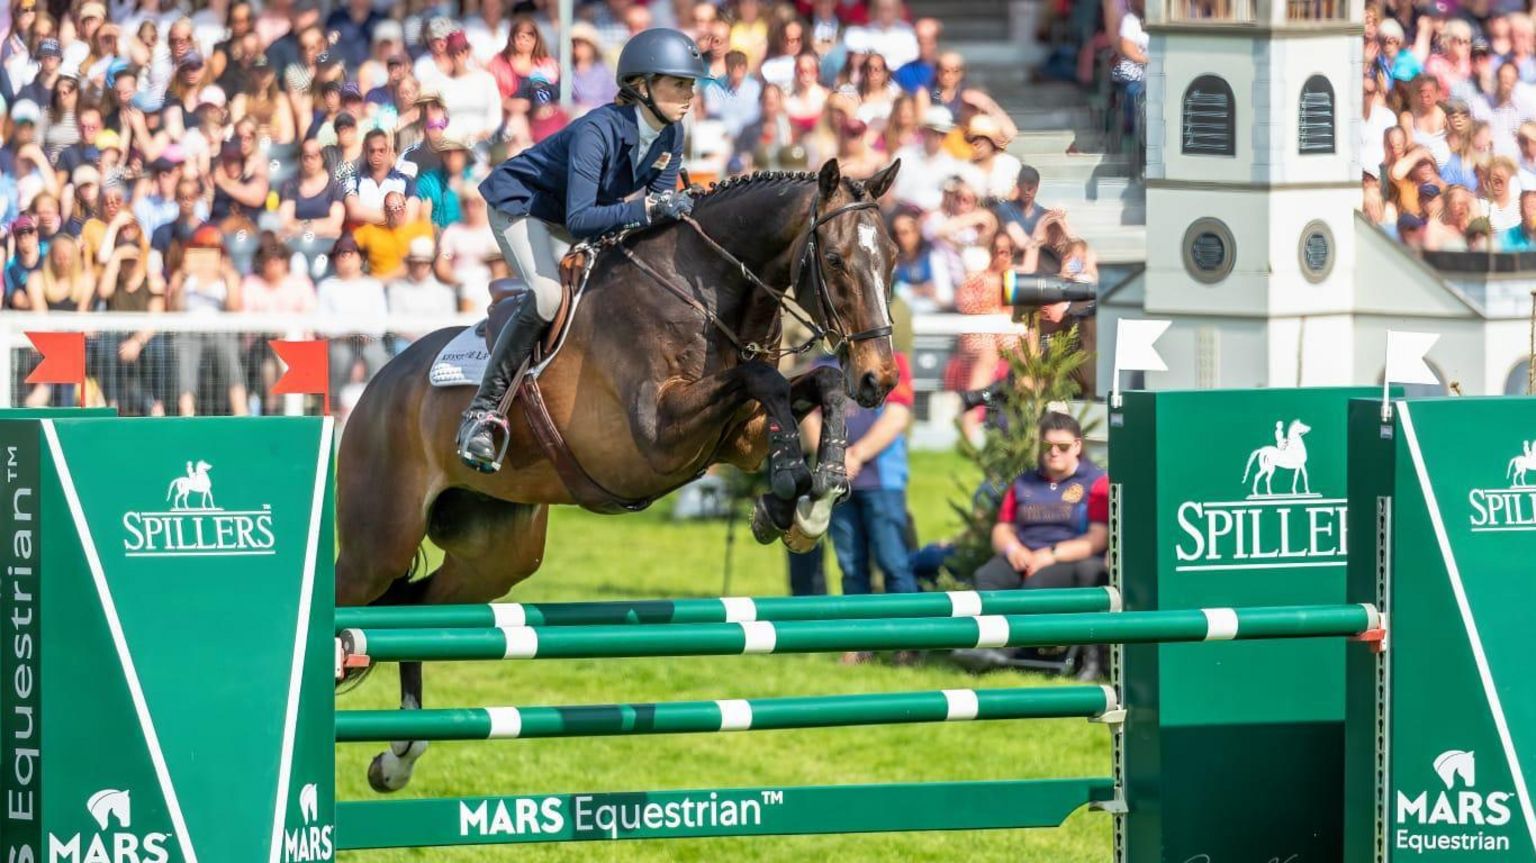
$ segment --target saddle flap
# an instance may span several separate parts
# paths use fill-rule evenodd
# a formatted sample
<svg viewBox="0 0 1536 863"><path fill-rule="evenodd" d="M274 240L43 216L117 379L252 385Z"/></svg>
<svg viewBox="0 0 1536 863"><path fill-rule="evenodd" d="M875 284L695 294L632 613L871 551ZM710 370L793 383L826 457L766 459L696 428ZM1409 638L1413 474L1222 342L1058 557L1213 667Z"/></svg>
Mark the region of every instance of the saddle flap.
<svg viewBox="0 0 1536 863"><path fill-rule="evenodd" d="M575 294L580 290L580 282L586 271L587 251L578 249L566 254L560 263L561 300L556 313L535 350L532 364L537 365L552 356L559 347L571 318ZM493 347L496 338L524 301L533 301L533 294L526 286L518 285L509 289L493 287L491 305L482 330L487 349Z"/></svg>

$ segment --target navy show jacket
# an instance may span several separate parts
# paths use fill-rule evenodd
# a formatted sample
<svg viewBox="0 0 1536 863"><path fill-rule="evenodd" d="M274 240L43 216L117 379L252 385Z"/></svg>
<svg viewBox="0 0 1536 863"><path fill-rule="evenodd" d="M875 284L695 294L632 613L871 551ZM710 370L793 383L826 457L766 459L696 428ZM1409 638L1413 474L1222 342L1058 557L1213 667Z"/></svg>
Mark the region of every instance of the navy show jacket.
<svg viewBox="0 0 1536 863"><path fill-rule="evenodd" d="M497 166L478 188L490 207L514 218L528 215L563 226L578 239L597 236L628 224L646 224L644 196L624 200L641 188L655 193L676 188L682 158L683 130L680 123L670 124L659 133L636 173L632 155L639 138L637 106L610 104L593 109L556 134Z"/></svg>

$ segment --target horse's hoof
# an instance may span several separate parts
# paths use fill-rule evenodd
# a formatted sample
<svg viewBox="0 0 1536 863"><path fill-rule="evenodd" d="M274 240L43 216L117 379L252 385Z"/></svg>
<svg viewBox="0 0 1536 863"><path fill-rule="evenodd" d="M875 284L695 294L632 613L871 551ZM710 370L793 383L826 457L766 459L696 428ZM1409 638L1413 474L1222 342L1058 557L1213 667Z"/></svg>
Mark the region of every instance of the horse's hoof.
<svg viewBox="0 0 1536 863"><path fill-rule="evenodd" d="M377 793L389 793L400 790L407 783L409 778L408 773L403 781L398 779L396 775L390 773L384 762L393 753L381 753L373 758L366 773L370 787Z"/></svg>
<svg viewBox="0 0 1536 863"><path fill-rule="evenodd" d="M376 756L370 763L367 774L370 787L377 793L391 793L403 789L409 782L413 772L415 763L427 748L427 741L410 741L405 743L403 752L396 751L402 743L392 743L388 749Z"/></svg>
<svg viewBox="0 0 1536 863"><path fill-rule="evenodd" d="M789 551L799 554L809 552L816 548L820 540L820 536L808 536L801 530L797 524L783 535L783 544Z"/></svg>
<svg viewBox="0 0 1536 863"><path fill-rule="evenodd" d="M802 496L796 506L792 531L797 531L814 541L825 535L830 523L830 517L837 499L833 497L822 498Z"/></svg>
<svg viewBox="0 0 1536 863"><path fill-rule="evenodd" d="M775 524L773 518L769 513L763 498L759 498L755 505L751 523L751 527L754 538L759 544L768 545L779 539L785 532Z"/></svg>

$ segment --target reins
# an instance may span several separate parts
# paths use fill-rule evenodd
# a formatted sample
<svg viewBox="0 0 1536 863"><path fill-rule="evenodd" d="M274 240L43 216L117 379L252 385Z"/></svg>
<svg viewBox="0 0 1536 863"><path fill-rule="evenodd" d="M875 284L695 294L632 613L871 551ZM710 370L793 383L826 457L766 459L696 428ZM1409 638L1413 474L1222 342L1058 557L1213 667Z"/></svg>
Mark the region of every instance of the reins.
<svg viewBox="0 0 1536 863"><path fill-rule="evenodd" d="M746 361L765 359L775 362L785 356L803 354L822 341L836 341L835 349L845 343L889 336L893 330L890 324L850 334L832 302L821 267L823 262L816 252L820 226L845 213L878 207L876 201L854 201L823 214L817 214L820 191L811 202L811 219L807 230L804 250L790 288L782 291L766 283L743 262L719 243L690 215L684 214L678 219L690 226L716 254L738 269L745 280L774 299L779 308L807 327L812 335L795 347L771 349L753 342L744 343L741 337L712 310L640 258L628 245L619 244L623 254L640 270L703 316L707 321L724 335ZM826 329L791 302L791 295L808 270L822 317L831 329Z"/></svg>

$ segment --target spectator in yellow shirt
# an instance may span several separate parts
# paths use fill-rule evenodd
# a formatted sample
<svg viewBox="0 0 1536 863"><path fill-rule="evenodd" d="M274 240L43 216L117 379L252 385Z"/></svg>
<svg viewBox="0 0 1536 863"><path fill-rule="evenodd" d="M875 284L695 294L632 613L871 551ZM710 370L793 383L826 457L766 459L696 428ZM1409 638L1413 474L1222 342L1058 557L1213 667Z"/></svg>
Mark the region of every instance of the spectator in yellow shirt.
<svg viewBox="0 0 1536 863"><path fill-rule="evenodd" d="M379 279L393 278L404 273L404 263L411 241L417 237L435 238L430 220L422 219L406 222L406 200L400 192L390 192L384 198L385 223L381 225L366 224L354 230L354 238L366 258L370 274Z"/></svg>

